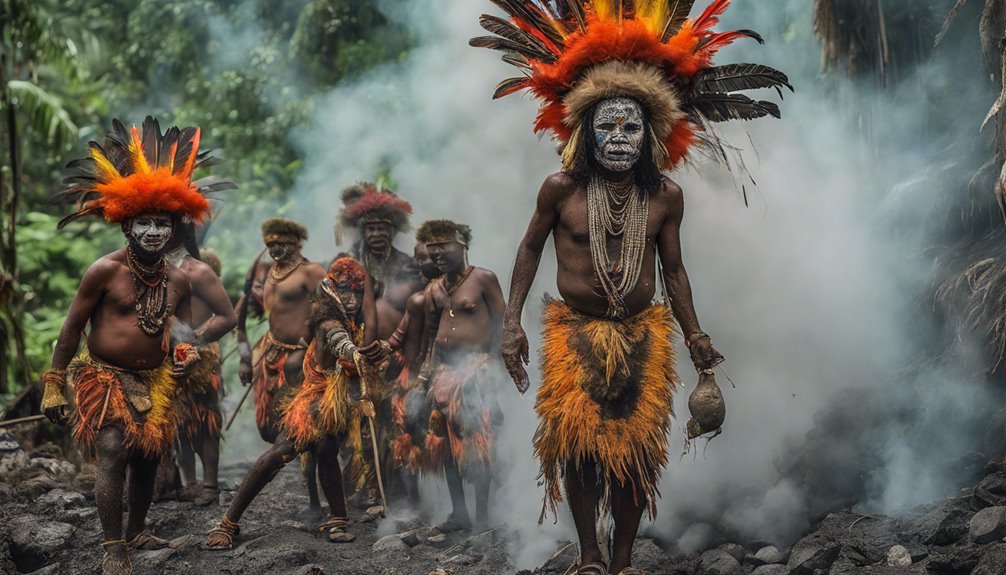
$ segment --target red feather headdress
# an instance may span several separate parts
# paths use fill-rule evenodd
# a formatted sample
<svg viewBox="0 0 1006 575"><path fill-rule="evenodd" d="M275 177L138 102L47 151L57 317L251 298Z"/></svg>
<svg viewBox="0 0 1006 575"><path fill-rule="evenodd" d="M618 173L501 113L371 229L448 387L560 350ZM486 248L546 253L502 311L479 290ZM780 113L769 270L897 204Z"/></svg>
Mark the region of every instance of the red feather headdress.
<svg viewBox="0 0 1006 575"><path fill-rule="evenodd" d="M408 227L409 217L412 213L412 205L389 190L365 182L361 182L343 191L344 207L340 212L339 223L341 227L352 228L366 222L380 221L389 223L398 231L404 230Z"/></svg>
<svg viewBox="0 0 1006 575"><path fill-rule="evenodd" d="M504 51L503 60L522 70L523 76L503 80L494 91L494 99L526 89L542 101L534 132L551 131L564 146L564 165L568 167L584 116L600 100L615 97L629 97L647 109L654 139L654 159L659 167L672 170L688 153L692 145L709 137L702 134L705 124L733 119L751 119L768 115L780 117L779 107L771 102L755 100L735 92L759 88L792 88L785 74L768 67L755 64L736 64L714 67L711 60L718 50L743 36L763 42L758 33L748 30L717 33L712 30L731 0L715 0L696 20L687 19L695 0L491 0L511 17L509 21L490 15L482 15L480 25L495 35L473 38L470 45Z"/></svg>
<svg viewBox="0 0 1006 575"><path fill-rule="evenodd" d="M340 257L332 262L329 267L326 276L332 283L336 287L344 286L354 291L364 291L365 271L359 262L350 257Z"/></svg>
<svg viewBox="0 0 1006 575"><path fill-rule="evenodd" d="M220 160L209 155L209 151L199 151L200 131L199 127L171 128L162 134L157 120L148 115L143 122L142 131L135 126L128 130L119 120L113 120L113 132L106 136L104 145L91 140L89 157L68 162L67 167L78 170L77 174L64 179L65 189L50 197L50 204L67 202L76 203L78 210L59 221L58 228L86 215L95 215L111 222L120 222L145 212L158 211L180 215L194 222L204 222L211 210L206 193L237 188L232 182L210 177L192 182L192 175L196 169L217 164Z"/></svg>

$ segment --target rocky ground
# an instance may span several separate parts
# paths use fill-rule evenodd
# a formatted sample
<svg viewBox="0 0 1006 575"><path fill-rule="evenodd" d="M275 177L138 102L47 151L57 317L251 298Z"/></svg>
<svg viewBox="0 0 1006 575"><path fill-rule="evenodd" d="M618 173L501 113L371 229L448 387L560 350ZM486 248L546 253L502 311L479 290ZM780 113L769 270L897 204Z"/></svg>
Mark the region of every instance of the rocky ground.
<svg viewBox="0 0 1006 575"><path fill-rule="evenodd" d="M396 523L376 520L360 510L350 514L357 540L350 544L335 544L314 537L302 514L308 501L295 465L283 471L246 513L234 551L212 552L200 548L206 532L217 523L224 507L165 501L154 504L148 519L152 533L168 539L191 534L190 542L179 550L139 551L133 556L137 574L243 574L450 575L558 575L564 573L576 556L573 545L560 546L553 557L533 571L517 571L506 556L512 534L503 528L472 534L445 534L416 520ZM671 543L640 538L635 547L635 565L655 575L842 575L865 574L1006 575L1006 466L990 463L985 479L955 498L918 508L900 518L840 512L823 517L810 533L790 547L765 541L725 543L699 554L678 553ZM93 466L63 460L58 446L25 447L27 435L0 430L0 573L70 575L98 573L100 531L93 500ZM247 468L247 462L222 469L223 487L233 489ZM231 493L225 490L220 501L226 503Z"/></svg>

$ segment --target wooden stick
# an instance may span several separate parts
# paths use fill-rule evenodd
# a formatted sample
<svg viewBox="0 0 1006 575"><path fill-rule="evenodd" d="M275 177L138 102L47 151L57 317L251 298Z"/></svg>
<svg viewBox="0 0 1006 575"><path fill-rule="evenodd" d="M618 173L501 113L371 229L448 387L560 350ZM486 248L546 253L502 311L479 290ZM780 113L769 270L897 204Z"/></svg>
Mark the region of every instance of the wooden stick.
<svg viewBox="0 0 1006 575"><path fill-rule="evenodd" d="M237 415L243 404L252 390L255 384L253 382L248 384L246 390L234 411L228 423L225 428L225 431L229 431Z"/></svg>
<svg viewBox="0 0 1006 575"><path fill-rule="evenodd" d="M36 415L4 421L0 421L0 428L26 423L34 422L44 420L48 418L44 415Z"/></svg>

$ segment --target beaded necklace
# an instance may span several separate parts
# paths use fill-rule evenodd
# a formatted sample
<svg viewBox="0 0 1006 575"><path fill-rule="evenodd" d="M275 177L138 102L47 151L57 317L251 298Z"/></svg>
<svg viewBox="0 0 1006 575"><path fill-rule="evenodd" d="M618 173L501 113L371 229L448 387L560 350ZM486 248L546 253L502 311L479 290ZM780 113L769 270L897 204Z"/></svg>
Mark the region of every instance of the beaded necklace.
<svg viewBox="0 0 1006 575"><path fill-rule="evenodd" d="M155 336L162 333L168 319L171 315L173 306L168 302L167 262L162 254L157 264L150 266L143 264L135 255L131 246L127 246L127 263L136 293L137 300L135 307L139 326L148 336Z"/></svg>
<svg viewBox="0 0 1006 575"><path fill-rule="evenodd" d="M589 241L594 269L608 300L608 317L623 319L627 314L625 296L635 288L640 274L646 246L646 227L648 216L648 195L642 192L631 177L621 182L611 182L599 176L593 176L587 186L588 221ZM606 246L608 236L622 238L619 258L613 265L610 260ZM611 276L617 274L621 275L617 285Z"/></svg>

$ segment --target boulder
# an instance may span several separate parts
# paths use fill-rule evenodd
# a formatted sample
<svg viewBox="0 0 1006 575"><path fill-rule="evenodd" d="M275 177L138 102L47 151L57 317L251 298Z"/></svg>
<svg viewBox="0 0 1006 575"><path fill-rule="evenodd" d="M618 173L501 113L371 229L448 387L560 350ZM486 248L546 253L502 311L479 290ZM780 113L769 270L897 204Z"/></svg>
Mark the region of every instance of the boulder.
<svg viewBox="0 0 1006 575"><path fill-rule="evenodd" d="M718 548L726 552L735 558L738 562L742 562L746 554L744 547L738 544L734 543L726 543L719 546Z"/></svg>
<svg viewBox="0 0 1006 575"><path fill-rule="evenodd" d="M60 550L62 550L77 529L73 526L65 523L48 521L40 517L26 516L16 520L11 527L11 551L18 569L23 572L29 572L39 569L52 561Z"/></svg>
<svg viewBox="0 0 1006 575"><path fill-rule="evenodd" d="M970 575L1003 575L1006 571L1006 544L1000 543L983 548L981 557L977 565Z"/></svg>
<svg viewBox="0 0 1006 575"><path fill-rule="evenodd" d="M135 551L131 553L131 559L133 563L135 573L154 573L163 571L165 563L170 559L178 554L177 549L165 548L156 550L144 551Z"/></svg>
<svg viewBox="0 0 1006 575"><path fill-rule="evenodd" d="M699 558L698 570L697 571L698 575L743 575L745 572L739 561L738 561L729 553L722 549L713 549L703 553Z"/></svg>
<svg viewBox="0 0 1006 575"><path fill-rule="evenodd" d="M388 535L377 540L372 546L372 551L376 553L397 552L406 552L409 550L409 546L397 535Z"/></svg>
<svg viewBox="0 0 1006 575"><path fill-rule="evenodd" d="M982 545L1001 540L1006 534L1006 506L996 506L983 509L974 515L969 522L969 534L972 541L976 544Z"/></svg>
<svg viewBox="0 0 1006 575"><path fill-rule="evenodd" d="M299 568L292 572L291 575L325 575L324 567L320 565L311 564L313 565L306 565Z"/></svg>
<svg viewBox="0 0 1006 575"><path fill-rule="evenodd" d="M60 511L82 507L86 505L86 500L83 494L58 488L48 492L37 499L37 502L41 508L54 511Z"/></svg>
<svg viewBox="0 0 1006 575"><path fill-rule="evenodd" d="M814 575L815 570L827 570L837 558L841 549L841 545L833 540L816 534L812 534L801 539L794 546L788 564L792 575Z"/></svg>
<svg viewBox="0 0 1006 575"><path fill-rule="evenodd" d="M790 570L786 565L778 564L766 564L755 568L750 575L790 575Z"/></svg>
<svg viewBox="0 0 1006 575"><path fill-rule="evenodd" d="M775 564L781 564L785 562L785 554L773 545L768 545L758 550L754 555L749 557L748 562L756 566Z"/></svg>
<svg viewBox="0 0 1006 575"><path fill-rule="evenodd" d="M652 539L644 538L639 538L635 543L632 550L631 560L634 567L647 572L658 572L668 561L668 557L664 552Z"/></svg>
<svg viewBox="0 0 1006 575"><path fill-rule="evenodd" d="M994 473L986 477L976 486L972 495L975 504L981 508L1006 505L1006 474L1000 473Z"/></svg>
<svg viewBox="0 0 1006 575"><path fill-rule="evenodd" d="M924 542L927 545L942 546L949 545L961 540L968 534L969 528L969 522L974 513L966 509L957 508L947 510L944 516L939 521L933 530L927 537Z"/></svg>
<svg viewBox="0 0 1006 575"><path fill-rule="evenodd" d="M893 567L906 567L912 565L913 562L911 554L905 546L896 545L891 547L887 555L886 562L887 565Z"/></svg>
<svg viewBox="0 0 1006 575"><path fill-rule="evenodd" d="M932 575L951 575L970 574L973 569L978 565L983 547L969 546L967 547L957 547L953 548L946 553L936 554L930 557L927 567L928 572Z"/></svg>

